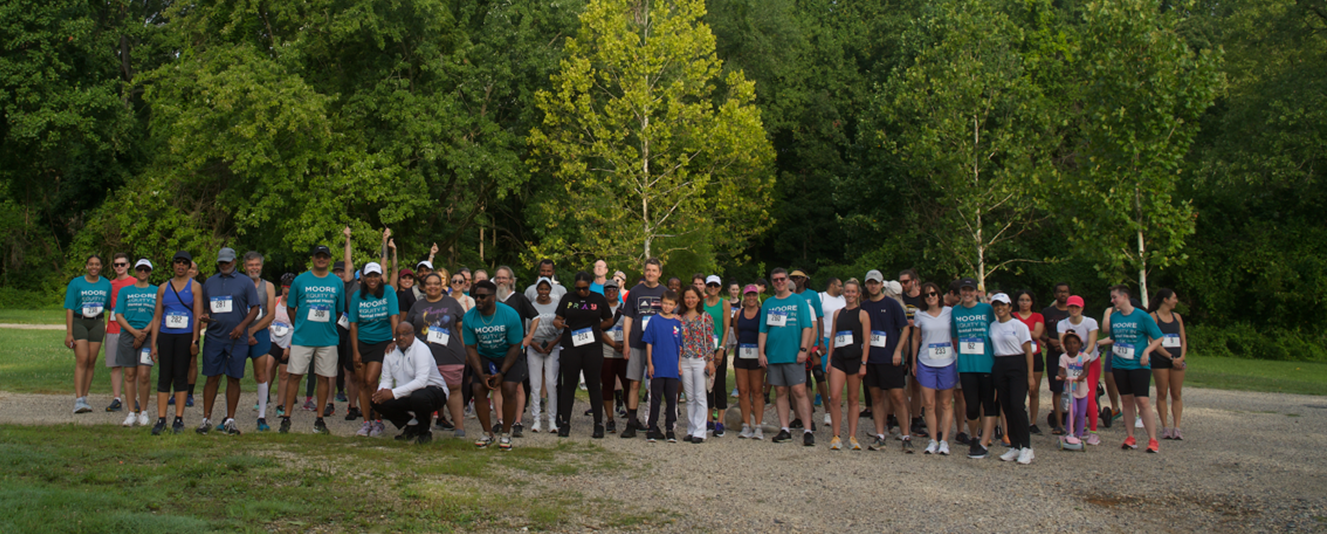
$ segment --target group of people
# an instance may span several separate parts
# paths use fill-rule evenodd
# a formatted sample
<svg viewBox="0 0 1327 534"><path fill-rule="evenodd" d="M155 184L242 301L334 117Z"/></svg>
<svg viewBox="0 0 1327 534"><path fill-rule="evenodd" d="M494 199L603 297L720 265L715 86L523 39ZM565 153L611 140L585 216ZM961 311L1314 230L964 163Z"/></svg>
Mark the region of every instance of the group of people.
<svg viewBox="0 0 1327 534"><path fill-rule="evenodd" d="M151 285L152 261L113 257L114 281L103 278L101 257L88 257L85 275L71 280L66 293L66 346L76 353L74 413L92 411L86 397L103 343L115 398L106 411L128 411L124 426L152 426L153 435L166 432L169 405L176 407L170 431L182 432L200 355L205 382L200 432L240 433L236 420L242 380L251 360L258 389L256 429L266 432L271 379L277 378L279 432L289 432L304 377L309 375L304 408L314 412L313 430L324 434L334 409L328 398L340 376L348 397L347 420L363 420L357 435L380 436L389 422L402 431L396 439L429 442L436 427L464 438L466 413L476 416L482 430L474 445L510 450L523 433L524 411L531 411L532 431L570 436L577 387L589 391L593 438L618 432L617 417L624 418L620 438L677 441L679 402L687 406L683 441L699 444L725 435L727 370L733 368L741 422L738 438L764 440L765 406L773 389L778 443L791 441L800 429L804 446L815 445L815 406L822 406L832 449L859 450L858 418L871 419L867 449L883 450L894 433L904 453L914 453L914 439L929 438L924 454L949 455L951 442L967 445L969 458L984 458L997 439L1008 447L1001 460L1031 464L1044 376L1054 397L1046 420L1052 433L1098 445L1097 429L1122 415L1127 437L1121 447L1136 449L1135 420L1147 435L1146 451L1159 452L1158 439L1181 439L1182 389L1187 342L1174 291L1160 290L1152 313L1142 311L1125 285L1110 288L1111 303L1100 323L1084 314L1083 300L1062 283L1054 288L1055 303L1036 313L1031 292L985 294L971 277L955 280L944 289L907 269L890 281L874 269L861 281L832 279L817 293L804 271L776 268L763 280L744 285L697 273L689 286L676 277L662 284L663 263L646 259L641 280L627 290L622 271L610 276L602 259L563 286L550 259L539 263L537 281L517 292L513 270L434 269L433 256L399 269L390 230L382 232L382 259L355 269L347 226L342 260L334 262L330 246L312 247L310 271L282 276L279 285L262 280L263 255L222 248L216 256L217 273L200 283L192 254L180 250L170 260L171 277L159 286ZM152 368L158 368L155 424L147 414ZM225 417L214 419L215 399L225 376ZM1111 407L1096 407L1102 379ZM1151 379L1157 379L1156 420L1150 400ZM642 388L649 414L641 419ZM870 404L859 412L862 395Z"/></svg>

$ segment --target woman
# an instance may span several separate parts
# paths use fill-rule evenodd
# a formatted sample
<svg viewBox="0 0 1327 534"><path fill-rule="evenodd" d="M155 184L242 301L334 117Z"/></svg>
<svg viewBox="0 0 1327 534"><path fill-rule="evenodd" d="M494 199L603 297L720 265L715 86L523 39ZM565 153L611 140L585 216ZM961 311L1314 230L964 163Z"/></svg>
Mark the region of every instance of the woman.
<svg viewBox="0 0 1327 534"><path fill-rule="evenodd" d="M362 270L360 289L351 295L351 304L348 315L353 359L354 380L358 382L358 390L360 405L366 408L365 420L356 435L366 437L376 437L385 430L384 424L376 417L372 409L371 394L378 389L385 354L395 348L395 331L400 318L397 312L399 305L395 289L384 282L381 264L370 262Z"/></svg>
<svg viewBox="0 0 1327 534"><path fill-rule="evenodd" d="M147 426L149 419L146 410L149 398L149 383L152 366L150 336L154 326L153 319L156 301L157 287L150 284L149 279L153 268L151 262L141 258L134 267L134 284L119 289L115 307L115 321L122 327L116 351L117 367L123 367L127 400L135 402L121 426L129 427L134 425Z"/></svg>
<svg viewBox="0 0 1327 534"><path fill-rule="evenodd" d="M741 286L738 282L734 281L728 284L727 292L728 294L728 301L730 308L734 310L742 308L742 295Z"/></svg>
<svg viewBox="0 0 1327 534"><path fill-rule="evenodd" d="M624 316L621 311L620 288L616 279L609 279L604 286L604 295L609 304L613 316L612 323L605 330L602 343L604 358L601 376L601 387L603 410L606 415L607 433L617 433L614 415L614 403L621 407L623 399L619 388L624 387L629 383L626 377L627 361L623 352L626 348L623 327Z"/></svg>
<svg viewBox="0 0 1327 534"><path fill-rule="evenodd" d="M172 261L173 277L158 288L153 322L156 326L152 338L152 359L159 367L157 384L158 418L152 430L152 435L160 435L166 426L167 398L173 388L176 413L171 430L178 435L184 428L183 415L186 404L190 364L195 361L199 350L198 341L200 335L197 318L203 313L202 285L189 275L192 258L187 252L181 251L176 253Z"/></svg>
<svg viewBox="0 0 1327 534"><path fill-rule="evenodd" d="M680 381L686 398L688 414L688 435L682 440L698 444L704 442L707 436L706 416L708 412L706 396L708 377L714 376L714 320L703 310L701 292L692 285L684 288L680 298L681 305L677 313L683 328L679 359Z"/></svg>
<svg viewBox="0 0 1327 534"><path fill-rule="evenodd" d="M1034 311L1034 300L1030 291L1022 290L1015 294L1015 300L1018 309L1013 316L1025 324L1031 333L1033 341L1032 348L1035 359L1033 366L1033 374L1035 382L1030 388L1028 394L1028 405L1030 425L1029 430L1031 434L1042 434L1036 423L1040 411L1039 396L1040 384L1045 371L1045 364L1038 341L1045 333L1046 329L1044 316L1040 313ZM1053 434L1062 435L1060 407L1057 405L1052 407L1055 414L1054 419ZM1057 373L1058 369L1052 369L1051 373Z"/></svg>
<svg viewBox="0 0 1327 534"><path fill-rule="evenodd" d="M399 287L397 291L397 297L400 310L399 313L403 321L417 299L414 294L415 278L414 272L408 268L404 268L399 271Z"/></svg>
<svg viewBox="0 0 1327 534"><path fill-rule="evenodd" d="M713 429L715 437L724 437L723 414L727 409L727 348L730 340L732 310L727 301L720 296L721 280L717 275L711 275L704 280L706 297L703 304L704 312L711 317L713 324L713 356L714 366L713 381L715 385L707 394L707 405L710 411L707 426Z"/></svg>
<svg viewBox="0 0 1327 534"><path fill-rule="evenodd" d="M558 364L563 385L558 400L558 417L562 422L557 431L559 437L569 437L570 419L575 399L575 389L566 386L572 384L585 374L593 377L596 371L602 376L604 355L603 340L604 329L613 326L613 312L605 296L589 290L595 276L582 270L575 275L572 291L563 295L557 306L553 326L561 331L561 350ZM603 403L593 401L602 400L601 381L590 380L586 383L594 422L593 439L604 438Z"/></svg>
<svg viewBox="0 0 1327 534"><path fill-rule="evenodd" d="M830 391L829 410L833 435L830 445L830 450L841 450L840 432L843 413L840 408L845 386L848 393L847 400L849 447L856 452L863 449L856 438L859 417L857 417L859 399L856 394L866 371L866 357L871 328L869 314L859 306L862 292L859 282L854 278L844 283L843 292L845 307L835 311L831 319L833 339L829 349L830 370L829 387Z"/></svg>
<svg viewBox="0 0 1327 534"><path fill-rule="evenodd" d="M999 458L1003 461L1017 461L1021 464L1030 464L1034 457L1030 443L1029 420L1024 404L1029 390L1034 384L1032 369L1034 357L1031 332L1023 322L1014 320L1012 313L1012 304L1007 294L999 293L992 296L992 306L996 319L990 326L990 338L993 346L994 358L993 374L1000 405L1005 412L1008 423L1007 433L1011 448Z"/></svg>
<svg viewBox="0 0 1327 534"><path fill-rule="evenodd" d="M549 278L541 277L536 283L536 299L532 303L538 315L531 323L530 330L523 344L527 347L527 358L529 377L531 386L530 401L534 425L531 429L535 432L541 431L541 392L547 392L547 410L550 432L557 432L560 422L556 419L560 411L558 407L558 375L562 348L560 343L561 329L554 324L559 302L551 299L552 283ZM517 421L512 428L521 424Z"/></svg>
<svg viewBox="0 0 1327 534"><path fill-rule="evenodd" d="M1057 337L1062 340L1065 333L1071 331L1075 332L1083 344L1081 351L1091 357L1086 385L1088 389L1087 421L1089 430L1086 441L1090 445L1100 445L1100 439L1097 432L1099 418L1097 402L1097 387L1102 375L1103 364L1097 350L1099 327L1095 319L1083 315L1084 300L1079 296L1075 295L1069 297L1065 303L1070 316L1060 321L1056 326Z"/></svg>
<svg viewBox="0 0 1327 534"><path fill-rule="evenodd" d="M1157 292L1154 309L1152 315L1164 337L1160 348L1156 351L1161 357L1151 359L1153 374L1156 381L1157 409L1161 430L1160 435L1161 439L1183 440L1180 425L1183 407L1182 388L1186 368L1187 342L1187 335L1182 317L1173 311L1178 302L1178 298L1174 290L1163 288ZM1170 400L1170 409L1173 413L1173 427L1167 428L1167 396Z"/></svg>
<svg viewBox="0 0 1327 534"><path fill-rule="evenodd" d="M474 307L474 300L467 293L468 282L463 273L458 272L450 277L450 296L458 301L463 310L467 311Z"/></svg>
<svg viewBox="0 0 1327 534"><path fill-rule="evenodd" d="M765 369L760 366L758 349L761 306L758 287L753 284L746 286L743 291L742 308L734 314L733 323L737 339L737 356L734 361L742 420L742 428L738 438L763 440L763 430L762 425L765 403L762 393L766 377Z"/></svg>
<svg viewBox="0 0 1327 534"><path fill-rule="evenodd" d="M287 384L289 377L287 369L289 358L293 328L293 322L290 318L285 304L288 298L291 285L295 278L294 273L284 273L280 279L281 285L279 297L275 300L273 321L269 328L271 336L271 345L270 352L273 368L267 376L277 376L278 399L284 399L284 392L287 387L299 387ZM277 402L277 417L284 416L284 403ZM266 421L261 421L259 431L265 431L261 426L266 425Z"/></svg>
<svg viewBox="0 0 1327 534"><path fill-rule="evenodd" d="M957 360L954 341L951 335L952 308L943 305L939 288L936 284L928 282L922 285L921 294L925 308L916 312L914 316L913 345L918 348L917 360L918 364L912 372L920 385L927 428L936 430L923 454L950 454L948 438L953 421L953 389L958 382Z"/></svg>
<svg viewBox="0 0 1327 534"><path fill-rule="evenodd" d="M75 399L73 413L78 414L93 411L87 400L94 373L96 360L106 331L106 312L114 304L110 301L112 289L110 281L99 275L104 265L101 257L93 253L85 262L85 275L75 278L68 284L64 304L66 311L66 347L75 351L76 363L74 375L75 385Z"/></svg>
<svg viewBox="0 0 1327 534"><path fill-rule="evenodd" d="M992 350L988 330L995 317L991 305L980 301L976 281L971 278L964 278L959 281L961 300L951 311L952 323L951 330L957 342L957 364L965 407L965 412L968 428L971 433L968 456L973 459L982 459L986 457L994 434L995 422L998 415L995 397ZM978 432L978 418L982 426Z"/></svg>
<svg viewBox="0 0 1327 534"><path fill-rule="evenodd" d="M442 275L436 271L422 278L423 298L417 300L407 313L405 320L414 327L417 342L426 344L432 354L438 369L451 393L447 399L447 407L454 425L454 437L465 438L462 387L466 355L460 331L461 319L465 313L457 301L444 293L444 285Z"/></svg>

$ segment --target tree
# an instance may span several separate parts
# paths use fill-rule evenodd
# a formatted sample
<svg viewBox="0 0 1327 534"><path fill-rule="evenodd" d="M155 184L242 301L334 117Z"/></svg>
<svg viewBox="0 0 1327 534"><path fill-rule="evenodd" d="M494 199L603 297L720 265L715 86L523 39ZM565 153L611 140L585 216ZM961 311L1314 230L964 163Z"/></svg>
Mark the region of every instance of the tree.
<svg viewBox="0 0 1327 534"><path fill-rule="evenodd" d="M550 213L567 212L580 230L556 243L583 254L640 260L652 256L664 257L703 232L716 250L736 252L745 246L746 240L769 227L772 149L754 101L754 86L737 70L721 80L722 62L715 56L715 38L700 18L706 13L702 0L592 0L582 15L578 36L567 41L559 72L551 76L553 90L541 90L535 98L544 117L541 125L530 132L531 164L551 172L566 190L544 207ZM715 89L720 81L726 90Z"/></svg>

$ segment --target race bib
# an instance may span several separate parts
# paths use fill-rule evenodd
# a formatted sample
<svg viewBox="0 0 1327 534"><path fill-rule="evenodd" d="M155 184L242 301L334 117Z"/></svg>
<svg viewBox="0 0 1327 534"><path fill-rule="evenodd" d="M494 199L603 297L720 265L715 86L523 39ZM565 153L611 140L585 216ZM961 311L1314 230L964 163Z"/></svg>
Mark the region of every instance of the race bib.
<svg viewBox="0 0 1327 534"><path fill-rule="evenodd" d="M233 300L231 296L219 296L211 298L210 302L210 306L212 313L219 314L232 312L233 308Z"/></svg>
<svg viewBox="0 0 1327 534"><path fill-rule="evenodd" d="M712 336L713 342L713 350L718 350L720 346L720 338L717 336Z"/></svg>
<svg viewBox="0 0 1327 534"><path fill-rule="evenodd" d="M939 360L948 358L952 347L947 343L936 343L928 345L928 353L931 359Z"/></svg>
<svg viewBox="0 0 1327 534"><path fill-rule="evenodd" d="M143 347L140 352L140 365L152 365L153 363L151 358L150 349L149 347Z"/></svg>
<svg viewBox="0 0 1327 534"><path fill-rule="evenodd" d="M780 310L772 310L767 316L767 325L773 327L784 327L787 323L787 313Z"/></svg>
<svg viewBox="0 0 1327 534"><path fill-rule="evenodd" d="M336 324L340 327L345 329L349 329L349 321L347 315L344 313L342 313L339 318Z"/></svg>
<svg viewBox="0 0 1327 534"><path fill-rule="evenodd" d="M1161 346L1165 348L1181 348L1181 340L1179 334L1165 334L1162 340Z"/></svg>
<svg viewBox="0 0 1327 534"><path fill-rule="evenodd" d="M594 341L593 330L592 328L583 328L583 329L572 331L572 343L574 347L578 347L590 344Z"/></svg>
<svg viewBox="0 0 1327 534"><path fill-rule="evenodd" d="M114 311L110 311L108 317L109 317L109 321L114 322L116 321L116 314Z"/></svg>
<svg viewBox="0 0 1327 534"><path fill-rule="evenodd" d="M874 347L885 348L887 343L887 336L886 332L880 331L871 331L870 346Z"/></svg>
<svg viewBox="0 0 1327 534"><path fill-rule="evenodd" d="M426 336L427 340L430 344L441 345L445 346L449 344L450 334L446 329L436 327L428 329Z"/></svg>
<svg viewBox="0 0 1327 534"><path fill-rule="evenodd" d="M609 335L612 340L619 343L623 341L623 333L621 325L616 325L609 331Z"/></svg>
<svg viewBox="0 0 1327 534"><path fill-rule="evenodd" d="M330 308L325 305L310 305L307 320L311 322L326 323L330 321Z"/></svg>
<svg viewBox="0 0 1327 534"><path fill-rule="evenodd" d="M176 312L168 312L165 316L165 324L167 329L184 329L189 327L189 315Z"/></svg>
<svg viewBox="0 0 1327 534"><path fill-rule="evenodd" d="M647 315L643 317L642 322L642 331L647 328L653 316L651 315Z"/></svg>
<svg viewBox="0 0 1327 534"><path fill-rule="evenodd" d="M270 327L270 330L272 334L278 337L283 337L287 335L290 331L290 326L284 323L280 322L273 322Z"/></svg>
<svg viewBox="0 0 1327 534"><path fill-rule="evenodd" d="M100 304L85 304L82 308L82 315L86 318L94 318L102 314L104 307Z"/></svg>
<svg viewBox="0 0 1327 534"><path fill-rule="evenodd" d="M739 344L739 359L756 359L758 356L758 346L754 344Z"/></svg>
<svg viewBox="0 0 1327 534"><path fill-rule="evenodd" d="M1135 349L1134 345L1117 343L1113 345L1112 353L1116 356L1126 360L1133 360L1135 357Z"/></svg>
<svg viewBox="0 0 1327 534"><path fill-rule="evenodd" d="M981 338L965 338L960 340L959 348L960 350L960 354L967 355L984 355L984 340Z"/></svg>
<svg viewBox="0 0 1327 534"><path fill-rule="evenodd" d="M265 316L265 312L263 308L259 307L258 313L255 318L255 321L261 319Z"/></svg>
<svg viewBox="0 0 1327 534"><path fill-rule="evenodd" d="M853 340L853 335L851 331L842 331L836 333L834 340L834 348L841 348L852 344Z"/></svg>

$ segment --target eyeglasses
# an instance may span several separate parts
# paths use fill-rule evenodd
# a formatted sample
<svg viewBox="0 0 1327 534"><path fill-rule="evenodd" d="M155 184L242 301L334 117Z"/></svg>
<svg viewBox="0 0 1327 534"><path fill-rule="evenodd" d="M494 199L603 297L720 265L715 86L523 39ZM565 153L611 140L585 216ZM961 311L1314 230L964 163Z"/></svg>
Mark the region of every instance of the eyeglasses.
<svg viewBox="0 0 1327 534"><path fill-rule="evenodd" d="M580 291L587 291L590 289L588 285L584 286L575 286L575 290Z"/></svg>
<svg viewBox="0 0 1327 534"><path fill-rule="evenodd" d="M708 287L721 287L721 284L717 283L709 283L705 285Z"/></svg>
<svg viewBox="0 0 1327 534"><path fill-rule="evenodd" d="M489 298L493 296L491 293L483 293L475 292L477 293L472 293L471 297L477 301L482 300Z"/></svg>
<svg viewBox="0 0 1327 534"><path fill-rule="evenodd" d="M138 267L135 271L142 272L151 272L152 270L151 268L144 266L142 267Z"/></svg>
<svg viewBox="0 0 1327 534"><path fill-rule="evenodd" d="M181 259L177 259L172 262L177 265L190 265L191 262L189 260Z"/></svg>

